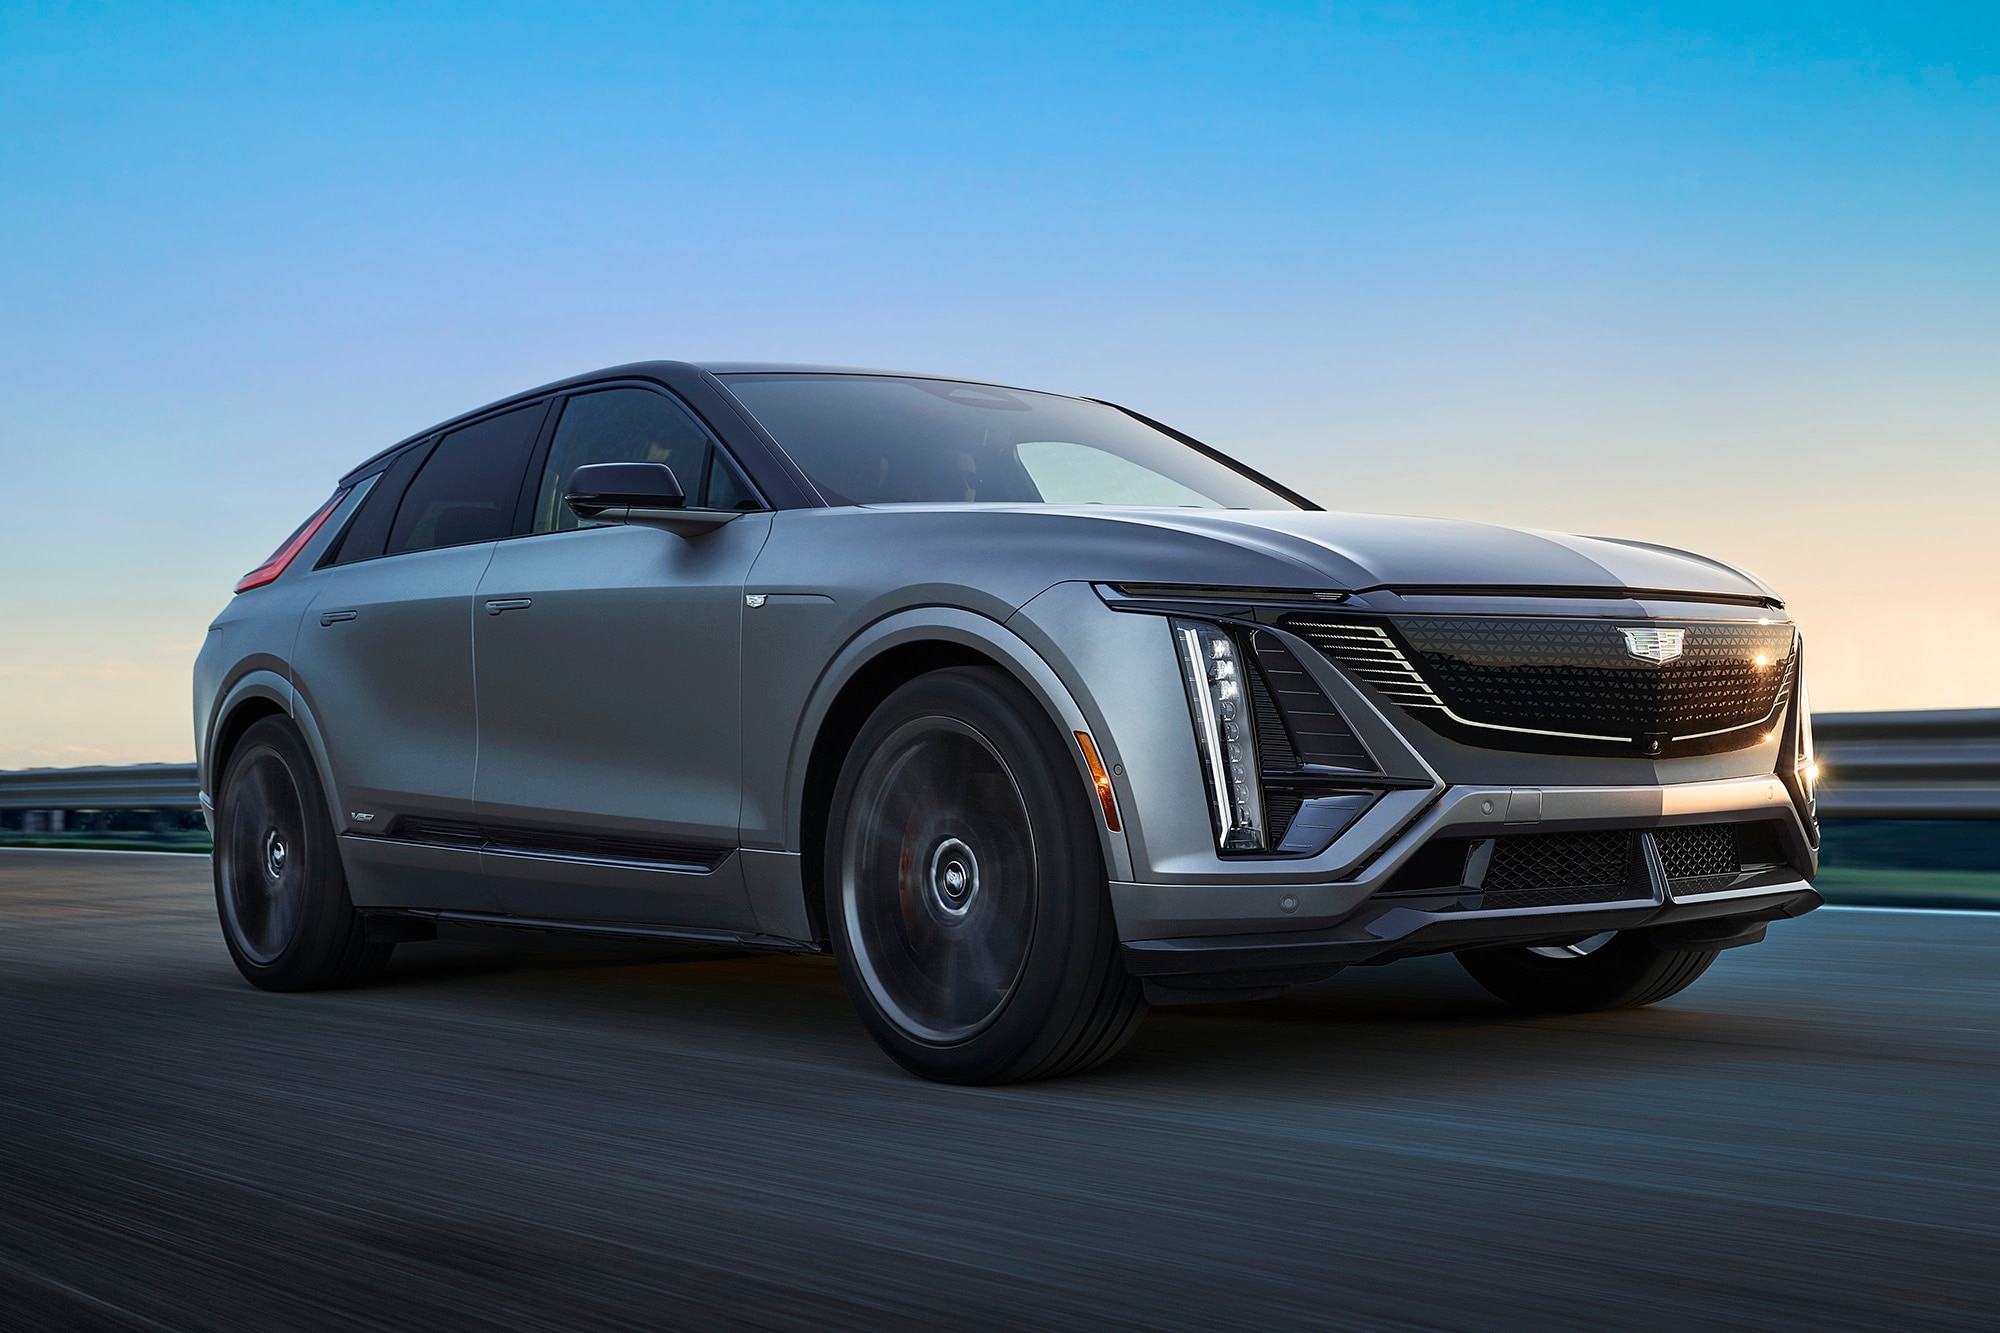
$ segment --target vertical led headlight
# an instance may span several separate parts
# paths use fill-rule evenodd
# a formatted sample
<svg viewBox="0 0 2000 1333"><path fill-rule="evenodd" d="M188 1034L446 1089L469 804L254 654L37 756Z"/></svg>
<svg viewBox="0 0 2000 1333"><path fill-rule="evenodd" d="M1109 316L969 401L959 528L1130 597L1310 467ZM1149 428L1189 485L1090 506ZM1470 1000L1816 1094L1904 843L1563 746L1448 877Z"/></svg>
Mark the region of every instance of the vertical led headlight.
<svg viewBox="0 0 2000 1333"><path fill-rule="evenodd" d="M1789 790L1805 826L1809 842L1816 848L1820 842L1816 817L1816 788L1821 775L1814 743L1810 706L1804 676L1802 643L1795 648L1793 696L1778 760L1778 776Z"/></svg>
<svg viewBox="0 0 2000 1333"><path fill-rule="evenodd" d="M1234 638L1218 625L1176 618L1170 622L1180 657L1201 760L1211 800L1211 812L1219 848L1226 851L1256 851L1266 849L1259 771L1247 689L1247 669Z"/></svg>
<svg viewBox="0 0 2000 1333"><path fill-rule="evenodd" d="M1792 749L1791 763L1797 789L1803 794L1805 818L1810 821L1816 817L1816 788L1820 773L1814 741L1809 699L1804 682L1800 680L1797 693L1797 720Z"/></svg>

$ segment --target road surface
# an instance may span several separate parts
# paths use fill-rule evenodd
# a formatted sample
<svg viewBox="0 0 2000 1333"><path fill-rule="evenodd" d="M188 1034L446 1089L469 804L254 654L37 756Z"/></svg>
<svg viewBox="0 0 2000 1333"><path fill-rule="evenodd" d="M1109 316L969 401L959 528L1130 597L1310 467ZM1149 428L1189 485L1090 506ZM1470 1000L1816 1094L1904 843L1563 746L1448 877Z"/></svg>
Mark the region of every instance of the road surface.
<svg viewBox="0 0 2000 1333"><path fill-rule="evenodd" d="M218 940L204 857L0 850L0 1327L13 1328L1304 1328L1995 1328L2000 1305L2000 917L1832 910L1773 927L1768 943L1727 953L1695 988L1649 1011L1523 1019L1490 1002L1445 958L1360 970L1259 1005L1156 1011L1123 1058L1086 1078L998 1090L934 1087L902 1075L867 1040L824 960L445 943L404 947L385 985L353 992L273 997L240 982Z"/></svg>

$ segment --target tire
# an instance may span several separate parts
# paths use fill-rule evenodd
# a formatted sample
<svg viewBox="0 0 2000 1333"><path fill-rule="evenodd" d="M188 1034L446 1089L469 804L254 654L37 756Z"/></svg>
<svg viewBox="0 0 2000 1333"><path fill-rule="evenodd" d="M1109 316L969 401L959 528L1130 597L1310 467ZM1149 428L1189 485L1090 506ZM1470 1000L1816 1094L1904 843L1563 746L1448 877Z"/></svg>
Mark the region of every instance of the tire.
<svg viewBox="0 0 2000 1333"><path fill-rule="evenodd" d="M213 866L218 909L224 940L240 973L254 985L269 991L302 991L357 984L374 977L387 962L394 944L369 942L364 918L352 907L335 840L336 835L316 769L297 730L284 718L267 717L251 725L230 757L219 791Z"/></svg>
<svg viewBox="0 0 2000 1333"><path fill-rule="evenodd" d="M1519 1008L1541 1012L1587 1012L1649 1005L1678 993L1702 975L1720 951L1712 949L1681 949L1657 945L1647 931L1628 931L1614 934L1597 947L1590 949L1591 939L1567 946L1519 947L1466 950L1455 955L1468 973L1494 996Z"/></svg>
<svg viewBox="0 0 2000 1333"><path fill-rule="evenodd" d="M1122 967L1093 806L1062 738L1035 700L1007 674L991 668L959 667L928 674L900 687L872 715L849 750L833 794L825 845L825 918L845 988L872 1037L904 1068L926 1079L963 1084L994 1084L1074 1074L1112 1058L1134 1033L1147 1012L1140 986Z"/></svg>

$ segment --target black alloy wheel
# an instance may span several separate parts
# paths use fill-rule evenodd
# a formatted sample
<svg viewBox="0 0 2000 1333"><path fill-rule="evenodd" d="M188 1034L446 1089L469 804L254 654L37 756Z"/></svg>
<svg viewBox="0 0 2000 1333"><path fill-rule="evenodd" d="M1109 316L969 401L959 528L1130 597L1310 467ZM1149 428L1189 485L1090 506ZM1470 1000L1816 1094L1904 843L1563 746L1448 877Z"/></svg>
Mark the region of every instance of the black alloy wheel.
<svg viewBox="0 0 2000 1333"><path fill-rule="evenodd" d="M1675 995L1701 976L1717 956L1718 950L1673 948L1655 943L1650 933L1642 930L1596 935L1570 942L1530 947L1510 947L1466 950L1455 955L1467 972L1494 996L1516 1007L1539 1012L1586 1012L1648 1005Z"/></svg>
<svg viewBox="0 0 2000 1333"><path fill-rule="evenodd" d="M220 786L213 866L218 909L225 942L241 974L256 986L272 991L299 991L354 984L370 978L385 964L394 945L368 942L365 920L352 907L335 842L335 833L317 774L304 742L288 720L270 716L251 725L232 754Z"/></svg>
<svg viewBox="0 0 2000 1333"><path fill-rule="evenodd" d="M1141 992L1119 958L1095 811L1059 733L1030 694L1002 671L967 667L931 673L896 690L866 723L847 756L832 802L825 853L827 919L844 984L870 1033L904 1067L924 1077L956 1083L1002 1083L1077 1072L1107 1060L1127 1042L1146 1012Z"/></svg>

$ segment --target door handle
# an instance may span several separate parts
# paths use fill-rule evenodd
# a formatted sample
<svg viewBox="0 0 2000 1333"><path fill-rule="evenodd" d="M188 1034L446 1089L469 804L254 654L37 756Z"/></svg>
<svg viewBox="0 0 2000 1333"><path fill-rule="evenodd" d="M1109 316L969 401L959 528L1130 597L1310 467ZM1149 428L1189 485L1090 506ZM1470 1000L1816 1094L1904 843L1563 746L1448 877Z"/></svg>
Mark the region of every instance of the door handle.
<svg viewBox="0 0 2000 1333"><path fill-rule="evenodd" d="M507 599L488 600L485 604L486 613L496 616L506 611L528 609L532 604L532 600L528 598L511 598Z"/></svg>
<svg viewBox="0 0 2000 1333"><path fill-rule="evenodd" d="M336 623L355 620L358 616L358 610L338 610L321 613L320 623L323 627L330 626Z"/></svg>

